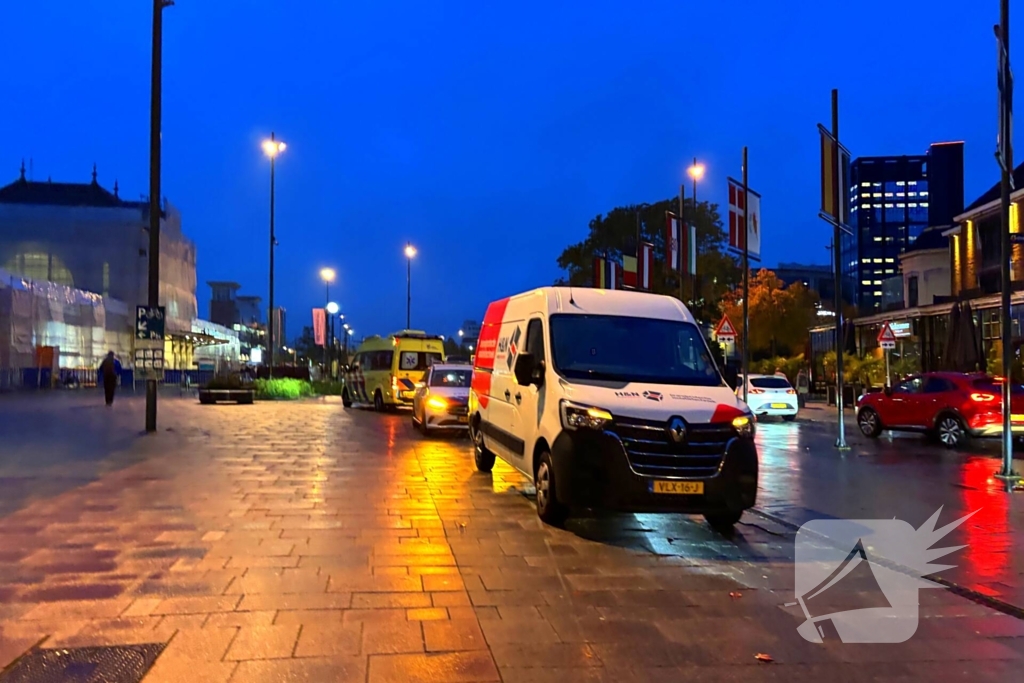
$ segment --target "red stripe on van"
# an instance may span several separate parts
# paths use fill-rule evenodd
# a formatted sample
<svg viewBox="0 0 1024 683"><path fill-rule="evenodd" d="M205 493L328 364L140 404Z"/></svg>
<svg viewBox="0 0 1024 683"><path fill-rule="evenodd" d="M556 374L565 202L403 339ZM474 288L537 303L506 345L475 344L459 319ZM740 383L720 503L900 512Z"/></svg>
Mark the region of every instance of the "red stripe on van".
<svg viewBox="0 0 1024 683"><path fill-rule="evenodd" d="M710 421L712 423L731 423L734 418L747 414L734 405L718 404Z"/></svg>
<svg viewBox="0 0 1024 683"><path fill-rule="evenodd" d="M491 384L491 373L494 365L496 345L509 300L506 298L489 304L482 323L475 356L474 369L471 386L479 401L481 407L486 408L488 403Z"/></svg>

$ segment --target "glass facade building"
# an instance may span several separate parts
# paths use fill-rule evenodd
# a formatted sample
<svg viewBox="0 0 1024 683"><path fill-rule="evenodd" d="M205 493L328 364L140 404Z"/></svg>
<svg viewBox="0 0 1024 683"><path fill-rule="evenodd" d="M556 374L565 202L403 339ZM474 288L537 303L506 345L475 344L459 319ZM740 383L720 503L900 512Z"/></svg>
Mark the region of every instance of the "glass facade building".
<svg viewBox="0 0 1024 683"><path fill-rule="evenodd" d="M860 157L851 163L850 212L853 235L844 235L842 245L843 285L863 315L880 312L884 309L886 281L899 277L899 257L928 226L952 225L954 217L963 211L963 143L935 143L924 156Z"/></svg>

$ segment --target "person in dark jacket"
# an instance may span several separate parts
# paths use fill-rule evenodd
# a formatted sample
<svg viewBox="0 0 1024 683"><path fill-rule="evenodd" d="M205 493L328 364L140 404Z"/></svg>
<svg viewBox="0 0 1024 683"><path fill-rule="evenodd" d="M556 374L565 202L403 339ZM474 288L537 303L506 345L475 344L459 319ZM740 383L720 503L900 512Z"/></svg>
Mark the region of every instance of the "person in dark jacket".
<svg viewBox="0 0 1024 683"><path fill-rule="evenodd" d="M104 389L106 405L110 407L113 403L118 379L118 370L117 363L114 352L110 350L104 360L101 364L99 369Z"/></svg>

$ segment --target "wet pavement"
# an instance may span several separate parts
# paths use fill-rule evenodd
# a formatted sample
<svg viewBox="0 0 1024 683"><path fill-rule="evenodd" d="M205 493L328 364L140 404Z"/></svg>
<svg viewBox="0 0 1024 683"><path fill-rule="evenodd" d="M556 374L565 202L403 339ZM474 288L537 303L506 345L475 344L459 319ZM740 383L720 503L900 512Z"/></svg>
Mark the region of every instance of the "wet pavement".
<svg viewBox="0 0 1024 683"><path fill-rule="evenodd" d="M1023 494L1002 493L990 479L998 463L986 450L950 452L913 437L869 442L851 437L851 451L838 453L828 424L761 423L761 514L748 513L732 538L716 535L698 518L650 515L603 516L571 520L563 531L539 523L523 477L500 463L491 476L475 472L466 440L421 438L410 429L408 416L344 410L335 400L214 407L177 399L162 400L159 435L141 436L142 401L130 398L104 409L98 395L0 396L0 668L37 643L47 649L154 643L166 645L144 681L495 681L864 680L1010 680L1024 660L1024 621L940 589L921 591L920 626L911 640L891 645L806 642L795 630L804 618L793 591L794 523L826 517L902 518L918 527L941 505L943 522L980 508L944 545L967 543L942 576L1015 605L1024 605ZM830 611L861 606L871 588L859 577L827 597Z"/></svg>

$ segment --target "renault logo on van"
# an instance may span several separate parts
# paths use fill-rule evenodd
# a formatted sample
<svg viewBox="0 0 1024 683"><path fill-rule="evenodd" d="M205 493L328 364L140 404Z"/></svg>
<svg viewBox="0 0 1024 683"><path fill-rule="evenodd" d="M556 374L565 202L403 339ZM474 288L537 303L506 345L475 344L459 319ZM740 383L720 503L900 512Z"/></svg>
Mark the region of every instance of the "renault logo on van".
<svg viewBox="0 0 1024 683"><path fill-rule="evenodd" d="M668 428L668 433L672 441L676 443L682 443L686 436L686 426L684 421L678 417L674 417L669 421Z"/></svg>

